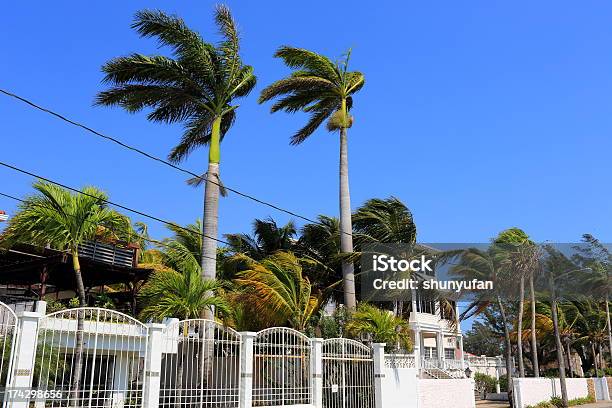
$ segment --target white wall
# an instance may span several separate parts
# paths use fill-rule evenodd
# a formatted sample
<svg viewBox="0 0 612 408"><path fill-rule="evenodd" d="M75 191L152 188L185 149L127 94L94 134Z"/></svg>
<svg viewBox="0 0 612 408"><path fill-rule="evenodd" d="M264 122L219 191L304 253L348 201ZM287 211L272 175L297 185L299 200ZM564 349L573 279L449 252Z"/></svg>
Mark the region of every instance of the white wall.
<svg viewBox="0 0 612 408"><path fill-rule="evenodd" d="M561 396L560 380L548 378L516 378L513 380L514 386L514 397L516 401L516 408L523 408L529 405L535 405L544 401L548 401L555 396ZM566 378L568 399L582 398L588 396L588 387L586 378Z"/></svg>
<svg viewBox="0 0 612 408"><path fill-rule="evenodd" d="M473 379L418 379L418 408L475 408L474 383Z"/></svg>
<svg viewBox="0 0 612 408"><path fill-rule="evenodd" d="M384 375L382 383L382 406L385 408L411 408L415 407L418 398L417 394L418 378L418 372L416 368L394 368L384 367Z"/></svg>

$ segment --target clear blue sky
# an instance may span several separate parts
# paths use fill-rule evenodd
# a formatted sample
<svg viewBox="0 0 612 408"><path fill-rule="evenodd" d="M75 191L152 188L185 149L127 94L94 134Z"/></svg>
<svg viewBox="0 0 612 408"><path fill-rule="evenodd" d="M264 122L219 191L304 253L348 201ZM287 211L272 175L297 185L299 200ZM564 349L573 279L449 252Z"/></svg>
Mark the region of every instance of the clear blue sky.
<svg viewBox="0 0 612 408"><path fill-rule="evenodd" d="M413 210L421 242L483 242L512 225L525 229L535 240L576 241L587 231L606 241L612 240L610 176L612 169L612 3L597 1L481 1L465 2L347 2L229 1L241 29L244 61L254 66L259 81L255 93L240 102L238 121L222 145L222 178L224 183L313 218L319 213L337 215L338 137L321 129L300 147L289 146L288 138L306 120L302 115L269 114L269 107L256 104L258 91L288 72L281 62L271 56L281 43L308 48L335 57L353 47L352 68L365 72L366 85L355 99L355 125L350 131L350 167L353 208L372 197L398 196ZM217 39L212 22L213 1L155 2L62 2L7 2L2 6L0 85L156 155L164 156L180 137L180 128L148 123L144 114L129 115L121 110L92 107L93 96L102 88L100 66L110 58L132 52L157 53L155 41L141 39L129 28L134 12L147 6L179 14L207 39ZM185 176L0 95L0 159L74 186L95 185L107 191L113 200L183 224L201 216L202 192L184 184ZM288 216L231 194L220 204L220 233L247 231L253 218L272 216L284 223ZM31 179L0 168L0 191L17 195L29 193ZM183 165L199 173L205 168L206 150L199 150ZM167 233L161 224L149 222L152 235L160 238ZM0 208L13 212L16 204L0 197Z"/></svg>

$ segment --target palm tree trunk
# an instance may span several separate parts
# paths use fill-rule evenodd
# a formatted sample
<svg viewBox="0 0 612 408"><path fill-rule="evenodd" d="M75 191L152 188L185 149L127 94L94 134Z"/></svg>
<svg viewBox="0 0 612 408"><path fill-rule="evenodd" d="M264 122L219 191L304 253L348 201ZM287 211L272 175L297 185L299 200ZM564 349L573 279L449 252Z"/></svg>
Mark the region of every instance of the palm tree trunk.
<svg viewBox="0 0 612 408"><path fill-rule="evenodd" d="M570 339L568 338L567 337L565 342L566 344L566 352L567 356L568 364L569 377L571 378L573 377L573 373L571 356Z"/></svg>
<svg viewBox="0 0 612 408"><path fill-rule="evenodd" d="M606 308L607 330L609 347L610 361L612 364L612 333L611 320L609 307L608 294L606 296L605 306Z"/></svg>
<svg viewBox="0 0 612 408"><path fill-rule="evenodd" d="M530 291L531 313L531 337L532 359L533 369L534 373L534 377L539 378L539 365L537 352L538 348L537 344L536 325L536 305L534 285L534 278L532 272L529 277Z"/></svg>
<svg viewBox="0 0 612 408"><path fill-rule="evenodd" d="M220 133L221 115L213 121L209 151L209 155L208 168L205 187L204 198L203 230L202 245L202 257L201 262L203 279L214 279L216 276L216 263L217 241L215 240L218 234L218 214L219 188L220 178L219 180L220 142ZM206 308L203 312L202 318L213 320L214 316L214 310Z"/></svg>
<svg viewBox="0 0 612 408"><path fill-rule="evenodd" d="M557 303L554 286L553 279L554 279L551 275L551 305L555 340L557 351L557 360L559 367L559 373L562 399L563 403L563 407L568 407L568 403L567 388L565 374L565 369L563 353L563 347L561 342L558 321L557 307Z"/></svg>
<svg viewBox="0 0 612 408"><path fill-rule="evenodd" d="M500 309L500 313L502 318L502 323L504 327L505 350L506 354L507 388L508 397L510 406L513 406L513 381L512 381L514 369L513 365L512 348L509 329L506 315L504 306L499 295L498 294L497 299L498 305Z"/></svg>
<svg viewBox="0 0 612 408"><path fill-rule="evenodd" d="M339 167L340 177L340 190L339 194L340 208L340 247L343 254L353 253L352 221L351 206L349 189L348 162L347 130L344 126L340 130L340 163ZM342 266L344 293L344 301L348 310L354 310L356 307L356 299L354 275L354 266L352 261L342 259ZM343 101L343 108L346 113L345 101Z"/></svg>
<svg viewBox="0 0 612 408"><path fill-rule="evenodd" d="M600 343L598 343L598 348L599 356L600 366L603 372L604 368L603 353L602 347L602 344ZM605 376L605 371L604 374Z"/></svg>
<svg viewBox="0 0 612 408"><path fill-rule="evenodd" d="M72 382L71 386L73 395L71 405L75 407L80 406L80 394L84 344L84 317L82 311L77 311L77 331L75 337L75 351L74 356ZM80 268L80 264L78 256L78 249L72 250L73 265L80 308L86 306L85 289Z"/></svg>
<svg viewBox="0 0 612 408"><path fill-rule="evenodd" d="M525 377L525 373L523 357L522 336L523 311L524 309L524 295L525 287L524 276L525 275L521 274L520 280L519 297L520 295L518 315L517 330L517 352L519 373L519 377L523 378Z"/></svg>
<svg viewBox="0 0 612 408"><path fill-rule="evenodd" d="M597 360L597 355L595 349L594 344L591 340L591 348L595 370L596 377L599 377L599 370Z"/></svg>

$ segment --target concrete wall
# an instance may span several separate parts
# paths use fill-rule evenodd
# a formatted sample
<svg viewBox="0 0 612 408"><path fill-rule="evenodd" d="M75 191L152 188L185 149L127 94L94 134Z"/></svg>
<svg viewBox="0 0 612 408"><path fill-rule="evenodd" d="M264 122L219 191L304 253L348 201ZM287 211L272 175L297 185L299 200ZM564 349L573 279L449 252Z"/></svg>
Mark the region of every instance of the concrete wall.
<svg viewBox="0 0 612 408"><path fill-rule="evenodd" d="M415 407L418 396L417 392L418 382L418 372L416 368L393 368L385 367L384 372L384 377L382 383L382 407L387 408L410 408Z"/></svg>
<svg viewBox="0 0 612 408"><path fill-rule="evenodd" d="M418 408L475 408L474 383L473 379L452 379L448 380L436 379L420 379L418 382Z"/></svg>
<svg viewBox="0 0 612 408"><path fill-rule="evenodd" d="M560 383L559 379L543 378L516 378L513 380L514 386L514 395L516 408L523 408L529 405L535 405L540 402L545 401L549 401L552 397L561 395ZM588 396L588 387L586 378L568 378L566 381L567 387L568 399L582 398Z"/></svg>

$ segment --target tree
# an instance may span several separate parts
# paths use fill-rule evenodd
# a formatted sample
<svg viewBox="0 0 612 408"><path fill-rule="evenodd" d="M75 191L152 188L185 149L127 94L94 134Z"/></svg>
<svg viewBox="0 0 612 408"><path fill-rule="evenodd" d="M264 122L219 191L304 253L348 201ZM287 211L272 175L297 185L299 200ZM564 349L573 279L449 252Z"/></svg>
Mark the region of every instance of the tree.
<svg viewBox="0 0 612 408"><path fill-rule="evenodd" d="M340 192L339 196L340 206L341 253L353 253L353 244L350 196L349 192L347 131L352 125L353 119L349 112L353 105L353 95L363 87L365 81L362 73L348 70L350 51L341 62L335 63L326 57L308 50L287 46L278 49L274 56L283 59L286 65L294 70L290 76L275 82L262 91L259 99L260 103L279 98L271 109L272 113L282 110L291 113L301 111L311 114L308 123L291 137L291 144L296 145L303 143L326 119L328 131L339 131L340 139ZM342 264L345 304L350 311L356 308L356 299L353 262L343 258Z"/></svg>
<svg viewBox="0 0 612 408"><path fill-rule="evenodd" d="M223 288L222 283L216 280L202 280L200 270L201 266L194 255L188 248L178 241L167 241L162 257L162 264L144 265L152 267L155 271L151 277L140 291L139 296L144 306L140 316L144 320L151 319L160 321L164 318L175 317L181 319L191 319L201 317L203 310L210 310L214 308L223 315L229 313L229 304L220 296L216 295L217 291Z"/></svg>
<svg viewBox="0 0 612 408"><path fill-rule="evenodd" d="M288 325L297 330L304 330L313 314L317 311L320 304L319 298L312 293L312 287L309 280L303 274L303 265L314 261L297 257L291 252L278 251L260 261L256 261L243 254L238 254L233 257L235 261L246 264L247 268L239 272L235 282L240 290L244 293L243 301L247 302L251 314L256 316L270 325Z"/></svg>
<svg viewBox="0 0 612 408"><path fill-rule="evenodd" d="M468 352L478 356L484 355L489 356L497 356L503 354L503 335L500 336L498 332L494 331L490 326L486 325L479 321L475 321L472 325L471 329L464 334L464 349Z"/></svg>
<svg viewBox="0 0 612 408"><path fill-rule="evenodd" d="M459 318L463 319L478 315L484 312L491 303L495 303L499 309L505 342L506 367L508 383L508 395L511 406L513 401L512 382L513 372L511 339L508 318L502 297L508 286L512 285L507 276L507 254L495 245L491 245L487 250L472 248L458 252L459 262L451 268L450 274L465 280L476 279L482 281L492 281L494 289L492 292L482 291L467 305Z"/></svg>
<svg viewBox="0 0 612 408"><path fill-rule="evenodd" d="M131 228L128 218L107 207L108 195L94 187L84 187L81 194L73 194L67 190L47 182L38 181L32 186L38 194L27 197L19 207L19 211L11 220L2 237L3 246L9 247L20 241L43 247L49 245L53 248L66 251L71 255L78 299L81 307L86 307L86 296L79 258L79 247L83 242L113 235L115 231L124 233ZM77 313L77 330L75 340L75 352L71 387L73 398L70 403L78 407L82 373L84 344L83 345L84 317L82 313Z"/></svg>
<svg viewBox="0 0 612 408"><path fill-rule="evenodd" d="M605 302L606 323L606 327L610 357L612 362L612 330L610 314L609 300L611 288L612 255L606 246L602 244L599 240L590 234L584 234L582 239L583 244L576 246L577 253L573 256L573 260L579 265L588 270L588 273L584 274L582 281L582 285L586 292L599 298L603 298Z"/></svg>
<svg viewBox="0 0 612 408"><path fill-rule="evenodd" d="M222 4L216 7L215 21L223 38L217 45L204 41L198 33L190 29L179 17L168 15L160 11L139 11L132 26L142 37L156 37L161 45L170 47L173 58L160 55L148 56L137 53L109 60L102 68L106 75L104 81L110 84L110 89L99 93L96 100L97 104L107 106L119 105L129 112L138 112L145 108L153 109L146 117L151 121L169 123L181 123L185 126L182 138L169 155L170 161L179 162L185 159L196 149L204 145L209 145L208 164L205 187L201 270L204 279L214 279L216 274L217 237L218 233L218 204L220 188L219 168L220 160L220 143L235 121L237 105L233 104L234 100L248 95L256 84L252 66L244 65L239 54L239 38L235 23L228 8ZM210 311L205 317L212 318Z"/></svg>
<svg viewBox="0 0 612 408"><path fill-rule="evenodd" d="M353 217L356 236L357 246L363 251L366 244L384 243L405 244L407 253L398 254L403 258L408 259L414 256L417 250L414 245L416 241L417 231L412 214L405 204L395 197L384 199L375 198L366 201L362 206L358 208ZM403 300L396 300L394 306L396 315L402 317L403 315Z"/></svg>
<svg viewBox="0 0 612 408"><path fill-rule="evenodd" d="M499 248L509 252L509 256L511 268L518 274L519 280L519 303L517 329L518 330L517 341L517 349L519 372L519 377L525 377L522 340L523 336L523 319L525 283L525 276L530 278L532 317L531 321L532 341L532 352L534 371L534 375L538 378L537 345L537 341L535 335L535 313L533 313L535 305L535 297L533 281L533 273L538 262L536 248L525 232L518 228L514 227L503 231L498 235L494 242Z"/></svg>
<svg viewBox="0 0 612 408"><path fill-rule="evenodd" d="M226 234L224 238L230 243L229 250L235 253L242 253L256 260L260 260L280 250L290 251L294 244L297 231L292 220L280 228L272 218L265 220L256 219L253 223L253 235L243 234L245 233Z"/></svg>
<svg viewBox="0 0 612 408"><path fill-rule="evenodd" d="M346 326L346 330L349 335L360 339L378 343L386 343L387 350L392 351L396 351L402 349L411 352L413 347L410 335L410 329L408 323L403 319L394 315L391 311L380 309L372 305L363 302L351 316Z"/></svg>

